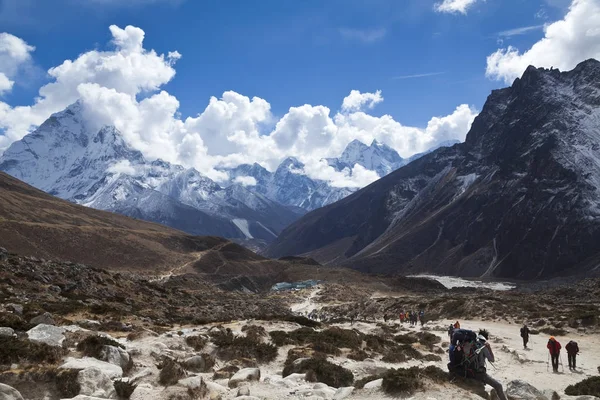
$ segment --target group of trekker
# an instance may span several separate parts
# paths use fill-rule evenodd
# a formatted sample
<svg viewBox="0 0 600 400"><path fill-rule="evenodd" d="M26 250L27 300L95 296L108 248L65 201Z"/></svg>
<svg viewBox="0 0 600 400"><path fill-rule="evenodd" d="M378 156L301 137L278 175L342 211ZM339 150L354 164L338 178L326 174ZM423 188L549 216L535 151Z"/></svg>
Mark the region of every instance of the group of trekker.
<svg viewBox="0 0 600 400"><path fill-rule="evenodd" d="M498 396L501 400L506 400L501 383L496 380L487 374L486 364L486 360L493 364L495 360L494 354L488 341L489 336L489 332L485 330L480 330L477 334L473 331L465 329L461 329L459 321L449 326L448 333L450 339L448 368L450 372L460 375L467 378L473 378L491 386L495 389ZM554 336L551 336L547 344L547 348L549 352L549 358L552 362L553 371L558 373L561 345ZM569 370L576 370L576 357L579 352L578 343L571 341L565 346L568 356ZM524 350L527 346L529 339L530 331L526 324L519 330L523 341Z"/></svg>
<svg viewBox="0 0 600 400"><path fill-rule="evenodd" d="M402 311L399 315L399 317L400 323L404 323L404 321L408 321L409 322L411 326L416 326L420 322L422 327L424 325L425 321L425 314L423 310L422 310L417 313L416 311L412 311L408 312L406 311Z"/></svg>

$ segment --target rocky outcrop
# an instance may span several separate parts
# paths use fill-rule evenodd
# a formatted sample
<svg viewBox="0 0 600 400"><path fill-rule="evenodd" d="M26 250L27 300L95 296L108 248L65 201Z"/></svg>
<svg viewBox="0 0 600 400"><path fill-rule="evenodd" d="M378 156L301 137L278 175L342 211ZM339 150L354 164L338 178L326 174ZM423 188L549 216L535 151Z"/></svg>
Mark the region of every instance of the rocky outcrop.
<svg viewBox="0 0 600 400"><path fill-rule="evenodd" d="M116 398L115 390L111 379L103 371L96 367L89 367L79 372L78 375L77 380L80 386L80 394L108 399Z"/></svg>
<svg viewBox="0 0 600 400"><path fill-rule="evenodd" d="M112 379L119 378L123 376L123 372L122 368L116 365L107 362L101 361L91 357L84 357L80 359L71 357L67 357L64 362L59 368L69 369L82 370L90 368L96 369L100 371L109 378Z"/></svg>
<svg viewBox="0 0 600 400"><path fill-rule="evenodd" d="M52 346L61 347L65 338L64 333L67 332L65 328L52 325L41 324L27 331L28 339L32 341L44 343Z"/></svg>
<svg viewBox="0 0 600 400"><path fill-rule="evenodd" d="M10 386L0 383L0 399L5 400L24 400L20 393L15 389Z"/></svg>

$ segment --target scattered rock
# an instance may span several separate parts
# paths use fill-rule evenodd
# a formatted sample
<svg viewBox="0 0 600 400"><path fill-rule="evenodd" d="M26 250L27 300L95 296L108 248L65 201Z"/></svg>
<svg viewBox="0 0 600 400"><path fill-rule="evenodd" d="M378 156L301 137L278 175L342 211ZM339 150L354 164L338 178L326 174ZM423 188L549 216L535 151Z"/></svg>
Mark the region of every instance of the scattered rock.
<svg viewBox="0 0 600 400"><path fill-rule="evenodd" d="M20 393L17 390L10 386L0 383L0 399L5 400L24 400Z"/></svg>
<svg viewBox="0 0 600 400"><path fill-rule="evenodd" d="M234 365L227 365L214 373L213 378L214 380L223 379L228 379L232 377L236 373L240 370L240 368Z"/></svg>
<svg viewBox="0 0 600 400"><path fill-rule="evenodd" d="M13 337L15 334L14 330L12 328L8 327L0 327L0 337Z"/></svg>
<svg viewBox="0 0 600 400"><path fill-rule="evenodd" d="M260 369L256 368L245 368L240 370L231 377L228 384L229 388L235 388L239 386L242 382L251 381L259 381L261 374Z"/></svg>
<svg viewBox="0 0 600 400"><path fill-rule="evenodd" d="M113 364L106 362L90 357L84 357L80 359L69 357L66 359L64 364L60 366L60 368L69 369L78 369L82 370L88 368L92 368L94 367L100 370L111 379L118 378L122 377L123 373L122 368Z"/></svg>
<svg viewBox="0 0 600 400"><path fill-rule="evenodd" d="M101 370L95 367L90 367L79 372L78 377L78 381L81 387L80 394L105 398L111 398L115 396L115 391L112 380Z"/></svg>
<svg viewBox="0 0 600 400"><path fill-rule="evenodd" d="M378 379L367 383L364 385L364 389L380 389L382 385L383 379Z"/></svg>
<svg viewBox="0 0 600 400"><path fill-rule="evenodd" d="M341 400L346 398L350 396L353 392L355 388L353 387L340 387L335 393L333 397L333 400Z"/></svg>
<svg viewBox="0 0 600 400"><path fill-rule="evenodd" d="M506 394L509 400L547 400L547 397L540 391L531 385L526 382L519 380L513 380L508 383L507 387Z"/></svg>
<svg viewBox="0 0 600 400"><path fill-rule="evenodd" d="M51 346L55 346L60 347L65 339L64 334L66 330L62 327L57 327L52 325L44 324L40 324L27 331L28 339L32 341L39 342L47 344Z"/></svg>
<svg viewBox="0 0 600 400"><path fill-rule="evenodd" d="M96 330L100 328L101 326L101 322L94 320L90 320L86 319L84 320L80 320L76 322L77 325L83 328L92 330Z"/></svg>
<svg viewBox="0 0 600 400"><path fill-rule="evenodd" d="M237 397L246 396L250 396L250 390L249 386L245 385L243 386L241 386L238 390L236 398Z"/></svg>
<svg viewBox="0 0 600 400"><path fill-rule="evenodd" d="M35 317L30 320L30 324L37 325L41 324L50 325L56 325L56 323L51 314L47 312L43 314Z"/></svg>
<svg viewBox="0 0 600 400"><path fill-rule="evenodd" d="M184 360L183 364L186 369L195 372L206 372L210 371L213 366L214 366L215 362L214 358L207 354L193 356Z"/></svg>
<svg viewBox="0 0 600 400"><path fill-rule="evenodd" d="M7 304L6 307L9 311L13 311L15 314L22 315L24 311L24 309L23 305L11 303L9 304Z"/></svg>
<svg viewBox="0 0 600 400"><path fill-rule="evenodd" d="M131 360L129 353L125 350L119 347L108 345L103 345L100 355L101 360L108 362L112 364L120 366L124 370L128 370L130 366Z"/></svg>

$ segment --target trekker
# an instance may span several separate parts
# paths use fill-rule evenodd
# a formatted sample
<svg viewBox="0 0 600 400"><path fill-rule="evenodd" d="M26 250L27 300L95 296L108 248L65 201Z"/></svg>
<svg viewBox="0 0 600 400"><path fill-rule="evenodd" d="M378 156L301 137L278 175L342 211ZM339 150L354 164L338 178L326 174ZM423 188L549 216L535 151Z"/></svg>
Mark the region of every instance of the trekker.
<svg viewBox="0 0 600 400"><path fill-rule="evenodd" d="M448 332L448 335L450 339L451 340L453 332L454 332L454 328L453 324L450 324L449 328L447 332Z"/></svg>
<svg viewBox="0 0 600 400"><path fill-rule="evenodd" d="M552 363L553 370L554 372L558 372L560 350L562 347L560 343L552 336L551 336L547 344L547 347L549 351Z"/></svg>
<svg viewBox="0 0 600 400"><path fill-rule="evenodd" d="M569 369L572 370L576 370L576 357L579 352L578 344L574 341L571 340L565 347L566 350L568 355L568 359Z"/></svg>
<svg viewBox="0 0 600 400"><path fill-rule="evenodd" d="M399 316L400 322L401 324L404 323L405 316L405 312L401 312Z"/></svg>
<svg viewBox="0 0 600 400"><path fill-rule="evenodd" d="M529 339L529 335L530 331L526 324L524 324L522 328L520 330L520 334L523 340L523 345L524 349L527 349L527 344Z"/></svg>
<svg viewBox="0 0 600 400"><path fill-rule="evenodd" d="M476 350L475 361L475 374L474 378L494 388L500 400L507 400L503 390L502 384L487 374L486 363L486 359L493 363L495 360L494 354L488 341L489 337L489 332L485 330L480 330L477 339L478 350Z"/></svg>
<svg viewBox="0 0 600 400"><path fill-rule="evenodd" d="M422 309L419 313L419 321L421 322L421 326L425 325L424 324L425 317L424 316L424 312Z"/></svg>
<svg viewBox="0 0 600 400"><path fill-rule="evenodd" d="M387 314L384 314L384 322L387 324L389 318Z"/></svg>
<svg viewBox="0 0 600 400"><path fill-rule="evenodd" d="M460 329L460 325L459 321L456 321L454 325L454 329Z"/></svg>

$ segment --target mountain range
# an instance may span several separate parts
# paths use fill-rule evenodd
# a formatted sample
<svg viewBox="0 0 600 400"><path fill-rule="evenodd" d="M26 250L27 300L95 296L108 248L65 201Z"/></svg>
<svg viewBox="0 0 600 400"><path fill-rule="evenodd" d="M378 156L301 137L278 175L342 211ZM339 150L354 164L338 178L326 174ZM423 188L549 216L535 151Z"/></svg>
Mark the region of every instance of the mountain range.
<svg viewBox="0 0 600 400"><path fill-rule="evenodd" d="M304 164L292 157L285 159L273 173L258 164L246 164L223 170L229 174L229 181L219 184L192 168L186 168L161 160L147 161L142 153L128 145L119 131L111 125L94 130L83 117L83 104L76 102L63 111L53 115L34 131L10 146L0 158L0 170L53 195L88 207L120 213L131 217L159 223L196 235L214 235L234 239L257 250L274 239L282 229L307 212L337 201L354 192L356 188L333 187L329 182L310 178L303 172ZM360 164L383 175L400 166L404 160L392 149L375 141L369 146L354 140L347 148L339 159L328 159L329 163L341 169Z"/></svg>
<svg viewBox="0 0 600 400"><path fill-rule="evenodd" d="M413 273L430 272L448 275L535 279L571 274L599 272L600 254L600 61L588 60L567 72L530 67L510 87L493 91L472 126L464 143L438 149L406 165L340 201L309 213L285 229L266 251L269 256L307 255L326 263L346 266L373 273Z"/></svg>

